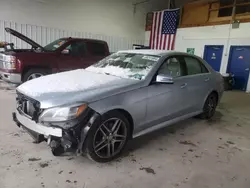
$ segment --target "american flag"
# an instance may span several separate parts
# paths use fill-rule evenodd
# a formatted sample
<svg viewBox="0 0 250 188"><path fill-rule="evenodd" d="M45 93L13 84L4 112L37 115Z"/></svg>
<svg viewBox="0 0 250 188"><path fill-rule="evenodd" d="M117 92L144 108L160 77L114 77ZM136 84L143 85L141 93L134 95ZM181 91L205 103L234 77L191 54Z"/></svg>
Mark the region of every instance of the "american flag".
<svg viewBox="0 0 250 188"><path fill-rule="evenodd" d="M177 27L179 16L180 9L174 9L172 10L166 10L155 12L153 14L153 22L151 31L150 36L150 47L151 49L162 50L173 50L175 45L175 41L176 37Z"/></svg>

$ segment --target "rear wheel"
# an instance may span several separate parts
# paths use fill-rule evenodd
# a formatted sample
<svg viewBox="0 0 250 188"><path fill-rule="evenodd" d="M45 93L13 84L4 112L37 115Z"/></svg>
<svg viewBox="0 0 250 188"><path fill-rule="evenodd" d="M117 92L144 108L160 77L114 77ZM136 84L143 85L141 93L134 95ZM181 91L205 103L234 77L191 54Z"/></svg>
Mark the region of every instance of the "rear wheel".
<svg viewBox="0 0 250 188"><path fill-rule="evenodd" d="M199 117L203 119L211 119L214 115L216 110L218 98L216 94L215 93L211 93L207 98L204 105L203 110L203 112Z"/></svg>
<svg viewBox="0 0 250 188"><path fill-rule="evenodd" d="M104 116L103 116L101 124L97 125L95 125L90 129L86 142L86 149L87 155L90 159L95 161L98 162L107 162L111 161L119 156L125 147L127 143L129 137L130 131L130 126L128 121L124 115L116 111L105 114Z"/></svg>
<svg viewBox="0 0 250 188"><path fill-rule="evenodd" d="M31 69L24 74L23 81L24 82L34 79L44 76L48 74L48 71L44 69L39 69L33 68L35 69Z"/></svg>

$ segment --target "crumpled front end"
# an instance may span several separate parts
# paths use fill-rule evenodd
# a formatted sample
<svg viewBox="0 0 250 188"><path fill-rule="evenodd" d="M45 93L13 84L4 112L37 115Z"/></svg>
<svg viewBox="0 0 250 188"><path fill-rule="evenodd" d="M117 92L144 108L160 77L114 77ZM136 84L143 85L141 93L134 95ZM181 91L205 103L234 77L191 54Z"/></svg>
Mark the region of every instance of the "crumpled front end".
<svg viewBox="0 0 250 188"><path fill-rule="evenodd" d="M13 119L19 127L25 129L34 140L38 143L45 141L47 142L51 149L53 154L57 156L65 152L73 152L82 153L85 139L90 128L94 123L98 123L100 120L100 115L90 108L88 107L79 117L69 120L65 121L49 122L43 122L39 121L39 117L44 113L44 109L40 109L40 103L37 101L25 96L17 91L17 97L16 99L17 103L17 107L15 112L13 112Z"/></svg>

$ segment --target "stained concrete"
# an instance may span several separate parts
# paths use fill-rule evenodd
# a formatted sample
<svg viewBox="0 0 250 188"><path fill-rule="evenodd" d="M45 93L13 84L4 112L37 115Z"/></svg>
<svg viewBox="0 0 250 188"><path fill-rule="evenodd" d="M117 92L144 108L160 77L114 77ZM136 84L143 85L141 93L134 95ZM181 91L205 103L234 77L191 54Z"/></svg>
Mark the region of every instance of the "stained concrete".
<svg viewBox="0 0 250 188"><path fill-rule="evenodd" d="M219 188L236 188L234 187L246 188L250 188L250 118L249 114L250 108L250 98L249 94L238 92L226 92L219 106L215 116L211 121L207 121L196 119L189 119L164 129L131 141L128 146L122 157L108 164L99 164L91 161L84 157L68 156L58 157L54 157L45 143L38 144L34 144L28 134L16 127L11 118L11 113L15 108L15 93L12 89L7 90L0 88L0 188L57 188L113 188L141 187L148 188Z"/></svg>

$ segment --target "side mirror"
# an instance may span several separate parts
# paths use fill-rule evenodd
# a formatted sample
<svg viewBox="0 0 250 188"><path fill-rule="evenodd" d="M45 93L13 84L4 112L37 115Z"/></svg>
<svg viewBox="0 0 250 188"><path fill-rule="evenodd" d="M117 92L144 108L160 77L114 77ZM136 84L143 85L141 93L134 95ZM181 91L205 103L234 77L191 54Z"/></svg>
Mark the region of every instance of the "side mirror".
<svg viewBox="0 0 250 188"><path fill-rule="evenodd" d="M66 49L65 49L61 51L61 54L68 55L70 54L70 50Z"/></svg>
<svg viewBox="0 0 250 188"><path fill-rule="evenodd" d="M156 79L156 83L159 83L172 84L174 83L173 78L172 76L160 74L158 75L157 75Z"/></svg>

